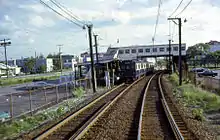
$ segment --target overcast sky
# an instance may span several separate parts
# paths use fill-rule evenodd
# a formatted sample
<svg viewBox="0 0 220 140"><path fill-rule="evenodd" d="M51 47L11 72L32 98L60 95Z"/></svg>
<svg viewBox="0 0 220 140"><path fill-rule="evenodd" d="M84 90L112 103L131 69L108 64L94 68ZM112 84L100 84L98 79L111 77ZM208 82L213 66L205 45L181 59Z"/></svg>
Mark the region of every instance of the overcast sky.
<svg viewBox="0 0 220 140"><path fill-rule="evenodd" d="M42 53L46 55L50 53L58 52L57 44L63 44L62 51L66 54L80 54L80 53L88 50L88 36L86 31L71 23L56 14L52 11L41 4L40 4L39 0L0 0L0 39L10 38L13 44L8 49L8 58L20 58L21 56L25 57L34 55L34 51L36 50L37 54ZM98 34L102 39L98 41L100 45L106 46L110 44L115 44L118 37L120 40L119 46L133 45L140 44L152 45L152 38L154 31L159 0L56 0L64 5L76 15L86 21L91 21L94 25L93 31ZM184 19L186 18L189 22L183 23L182 32L183 33L182 42L186 42L187 46L200 42L206 42L212 40L220 40L220 17L220 0L193 0L189 7L179 16ZM160 17L155 40L155 44L167 43L169 38L169 23L167 20L168 16L172 13L181 0L162 0ZM172 24L170 26L174 34L173 40L178 44L177 27ZM183 8L190 0L183 0L183 2L176 14L180 12ZM3 48L0 48L0 59L4 59ZM58 9L47 0L43 0L48 4L54 8ZM105 51L106 48L102 47L101 51Z"/></svg>

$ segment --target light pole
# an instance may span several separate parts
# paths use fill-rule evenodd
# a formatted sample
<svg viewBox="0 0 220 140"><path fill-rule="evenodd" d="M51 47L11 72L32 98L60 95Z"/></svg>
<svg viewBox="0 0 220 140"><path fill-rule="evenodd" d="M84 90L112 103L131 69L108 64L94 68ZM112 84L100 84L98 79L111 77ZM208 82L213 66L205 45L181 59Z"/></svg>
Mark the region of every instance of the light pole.
<svg viewBox="0 0 220 140"><path fill-rule="evenodd" d="M5 38L4 40L0 40L0 47L4 47L5 51L5 60L6 68L7 78L9 78L8 66L7 55L7 51L6 47L11 45L11 41L8 39L6 40Z"/></svg>
<svg viewBox="0 0 220 140"><path fill-rule="evenodd" d="M182 54L181 41L181 33L182 35L181 30L182 23L181 18L168 18L168 20L172 20L176 25L177 23L173 20L178 20L179 32L179 59L178 63L179 67L179 85L182 85L182 56L181 52ZM183 21L186 22L186 20Z"/></svg>

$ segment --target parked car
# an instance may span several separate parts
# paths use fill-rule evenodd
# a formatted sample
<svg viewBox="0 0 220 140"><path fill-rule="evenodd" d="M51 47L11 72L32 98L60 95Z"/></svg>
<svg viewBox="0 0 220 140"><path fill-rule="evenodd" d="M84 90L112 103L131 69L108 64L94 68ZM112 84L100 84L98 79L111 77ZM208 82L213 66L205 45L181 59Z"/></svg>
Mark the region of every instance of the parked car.
<svg viewBox="0 0 220 140"><path fill-rule="evenodd" d="M205 70L205 71L198 73L198 75L199 77L204 76L210 76L214 77L218 75L219 74L211 70Z"/></svg>
<svg viewBox="0 0 220 140"><path fill-rule="evenodd" d="M194 68L190 71L193 72L199 73L202 72L209 69L204 68Z"/></svg>
<svg viewBox="0 0 220 140"><path fill-rule="evenodd" d="M31 90L43 88L44 87L53 86L53 84L50 84L46 82L41 81L39 82L34 82L29 85L26 86L27 89L31 89Z"/></svg>

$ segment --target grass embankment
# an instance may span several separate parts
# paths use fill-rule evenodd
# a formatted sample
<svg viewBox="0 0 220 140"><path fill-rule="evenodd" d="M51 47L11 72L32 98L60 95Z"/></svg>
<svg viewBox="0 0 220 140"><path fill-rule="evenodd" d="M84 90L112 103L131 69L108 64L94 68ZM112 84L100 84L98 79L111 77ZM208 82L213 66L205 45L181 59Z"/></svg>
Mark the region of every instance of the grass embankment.
<svg viewBox="0 0 220 140"><path fill-rule="evenodd" d="M77 97L65 101L58 105L60 106L56 107L52 107L48 109L38 113L32 116L24 116L20 119L13 120L12 122L8 123L1 123L0 126L0 136L2 139L7 137L8 138L12 138L17 136L21 133L27 131L29 131L43 123L43 122L51 120L55 120L61 116L62 115L69 111L74 107L76 106L76 100L83 96L83 94L86 92L81 88L78 89L74 91L76 92L73 92L74 97Z"/></svg>
<svg viewBox="0 0 220 140"><path fill-rule="evenodd" d="M42 80L40 81L47 80L54 80L60 77L58 76L43 76L39 77L34 77L20 78L16 78L4 79L0 79L0 86L6 86L20 84L31 82L34 80Z"/></svg>
<svg viewBox="0 0 220 140"><path fill-rule="evenodd" d="M200 88L198 88L193 85L188 83L181 86L177 86L178 84L178 77L176 74L172 74L169 78L172 83L176 85L176 87L178 88L174 89L174 95L179 97L182 102L183 100L184 105L188 107L192 108L192 112L195 118L199 120L203 120L204 119L203 114L205 112L207 113L211 111L216 111L220 110L220 96L217 95L207 91L203 90Z"/></svg>

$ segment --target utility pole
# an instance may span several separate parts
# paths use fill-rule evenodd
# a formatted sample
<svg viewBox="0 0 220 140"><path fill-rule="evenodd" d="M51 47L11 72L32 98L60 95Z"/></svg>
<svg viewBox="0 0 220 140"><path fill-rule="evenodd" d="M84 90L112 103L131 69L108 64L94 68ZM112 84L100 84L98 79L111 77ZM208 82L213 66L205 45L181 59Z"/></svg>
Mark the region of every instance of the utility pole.
<svg viewBox="0 0 220 140"><path fill-rule="evenodd" d="M172 73L171 62L171 39L169 39L169 69L170 73Z"/></svg>
<svg viewBox="0 0 220 140"><path fill-rule="evenodd" d="M61 52L62 54L61 50L61 46L64 46L62 45L56 45L59 46L59 55L60 67L60 71L62 76L62 68L63 70L62 61L62 57Z"/></svg>
<svg viewBox="0 0 220 140"><path fill-rule="evenodd" d="M168 20L178 20L179 32L179 59L178 63L179 67L179 85L182 85L182 53L181 55L182 51L181 44L182 46L181 41L181 27L182 25L181 18L168 18ZM174 23L176 24L175 21Z"/></svg>
<svg viewBox="0 0 220 140"><path fill-rule="evenodd" d="M96 56L96 63L99 63L98 56L98 48L97 39L98 35L94 35L95 44Z"/></svg>
<svg viewBox="0 0 220 140"><path fill-rule="evenodd" d="M94 68L94 65L93 52L92 37L92 29L93 25L89 24L91 25L87 25L89 38L90 53L91 63L91 68L92 82L93 91L95 94L96 90L95 83Z"/></svg>
<svg viewBox="0 0 220 140"><path fill-rule="evenodd" d="M7 78L9 78L9 74L8 65L7 55L7 51L6 47L11 45L11 41L8 39L6 43L6 39L2 40L0 40L0 47L4 47L5 51L5 60L6 68Z"/></svg>
<svg viewBox="0 0 220 140"><path fill-rule="evenodd" d="M36 50L35 51L35 74L37 70L37 61Z"/></svg>

